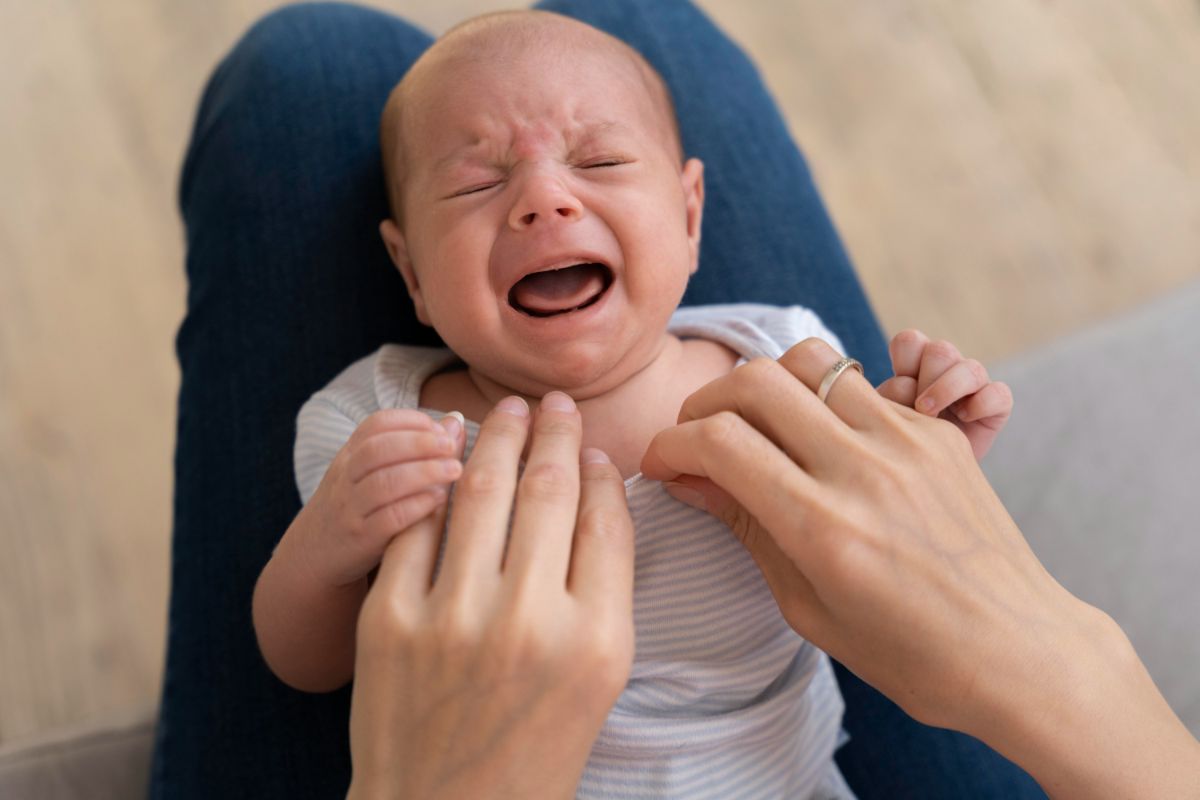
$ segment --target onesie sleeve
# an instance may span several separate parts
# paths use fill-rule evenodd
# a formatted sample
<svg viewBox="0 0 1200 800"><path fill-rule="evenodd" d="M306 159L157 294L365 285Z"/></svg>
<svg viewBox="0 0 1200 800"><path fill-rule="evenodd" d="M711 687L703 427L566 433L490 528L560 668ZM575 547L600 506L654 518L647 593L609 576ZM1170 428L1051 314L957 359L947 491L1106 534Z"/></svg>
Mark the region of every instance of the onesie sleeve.
<svg viewBox="0 0 1200 800"><path fill-rule="evenodd" d="M380 408L378 364L385 347L349 365L328 384L309 398L301 408L297 416L293 460L296 483L303 504L307 504L339 450L343 447L359 424Z"/></svg>
<svg viewBox="0 0 1200 800"><path fill-rule="evenodd" d="M318 392L303 405L297 417L297 434L294 449L294 467L297 486L303 504L307 504L337 453L349 439L358 423L348 414L325 392Z"/></svg>
<svg viewBox="0 0 1200 800"><path fill-rule="evenodd" d="M824 340L839 353L853 357L854 354L846 352L840 338L824 324L817 314L810 309L798 305L779 309L767 326L768 332L779 347L781 354L797 343L811 337L816 337Z"/></svg>

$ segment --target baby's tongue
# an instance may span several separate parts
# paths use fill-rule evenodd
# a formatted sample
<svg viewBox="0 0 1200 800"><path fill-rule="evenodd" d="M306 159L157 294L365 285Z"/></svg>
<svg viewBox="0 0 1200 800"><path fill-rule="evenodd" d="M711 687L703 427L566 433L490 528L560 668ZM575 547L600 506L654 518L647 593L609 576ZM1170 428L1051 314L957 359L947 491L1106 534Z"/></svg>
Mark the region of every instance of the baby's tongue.
<svg viewBox="0 0 1200 800"><path fill-rule="evenodd" d="M545 314L569 310L581 305L603 289L606 272L600 264L580 264L574 266L530 274L513 286L512 299L525 310Z"/></svg>

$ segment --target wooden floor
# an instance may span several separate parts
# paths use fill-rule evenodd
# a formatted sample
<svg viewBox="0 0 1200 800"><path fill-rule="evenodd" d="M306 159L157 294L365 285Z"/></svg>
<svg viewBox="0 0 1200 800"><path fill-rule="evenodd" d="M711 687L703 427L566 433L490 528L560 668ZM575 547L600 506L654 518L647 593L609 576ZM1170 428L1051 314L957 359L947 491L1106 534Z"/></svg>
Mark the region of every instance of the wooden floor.
<svg viewBox="0 0 1200 800"><path fill-rule="evenodd" d="M164 636L176 371L171 342L183 308L181 232L174 205L175 180L198 92L213 65L251 21L275 4L263 0L43 0L0 5L0 383L0 743L157 700ZM1015 353L1200 277L1200 6L1193 0L702 0L702 5L756 57L804 148L887 330L916 325L988 361ZM381 3L437 31L474 12L505 6L502 2Z"/></svg>

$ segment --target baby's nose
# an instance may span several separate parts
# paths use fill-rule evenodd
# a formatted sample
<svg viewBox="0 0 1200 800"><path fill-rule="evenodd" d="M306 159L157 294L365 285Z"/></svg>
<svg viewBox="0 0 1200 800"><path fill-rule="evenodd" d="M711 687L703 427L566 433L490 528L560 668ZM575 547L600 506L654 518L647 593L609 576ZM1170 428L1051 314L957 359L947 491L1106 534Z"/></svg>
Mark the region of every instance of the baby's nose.
<svg viewBox="0 0 1200 800"><path fill-rule="evenodd" d="M547 175L530 176L523 184L521 192L513 206L509 216L509 225L515 230L527 229L539 221L543 223L555 221L573 221L582 216L582 203L556 177Z"/></svg>

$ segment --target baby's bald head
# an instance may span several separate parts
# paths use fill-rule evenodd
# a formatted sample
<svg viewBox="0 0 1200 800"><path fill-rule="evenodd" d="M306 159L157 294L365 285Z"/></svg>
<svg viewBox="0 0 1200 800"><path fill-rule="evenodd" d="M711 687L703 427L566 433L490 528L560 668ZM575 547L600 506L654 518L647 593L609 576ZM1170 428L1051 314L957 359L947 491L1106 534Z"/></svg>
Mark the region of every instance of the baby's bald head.
<svg viewBox="0 0 1200 800"><path fill-rule="evenodd" d="M414 64L390 94L381 117L380 143L389 203L393 219L402 227L404 190L415 141L437 133L418 123L416 111L423 105L445 97L445 82L465 75L465 70L482 67L498 71L510 70L529 59L539 59L551 69L556 60L577 58L581 52L604 57L606 67L630 79L623 85L645 96L644 108L654 117L652 129L658 132L678 162L682 163L683 151L674 105L666 82L641 54L620 40L589 25L555 13L535 10L494 12L465 21L444 34Z"/></svg>

